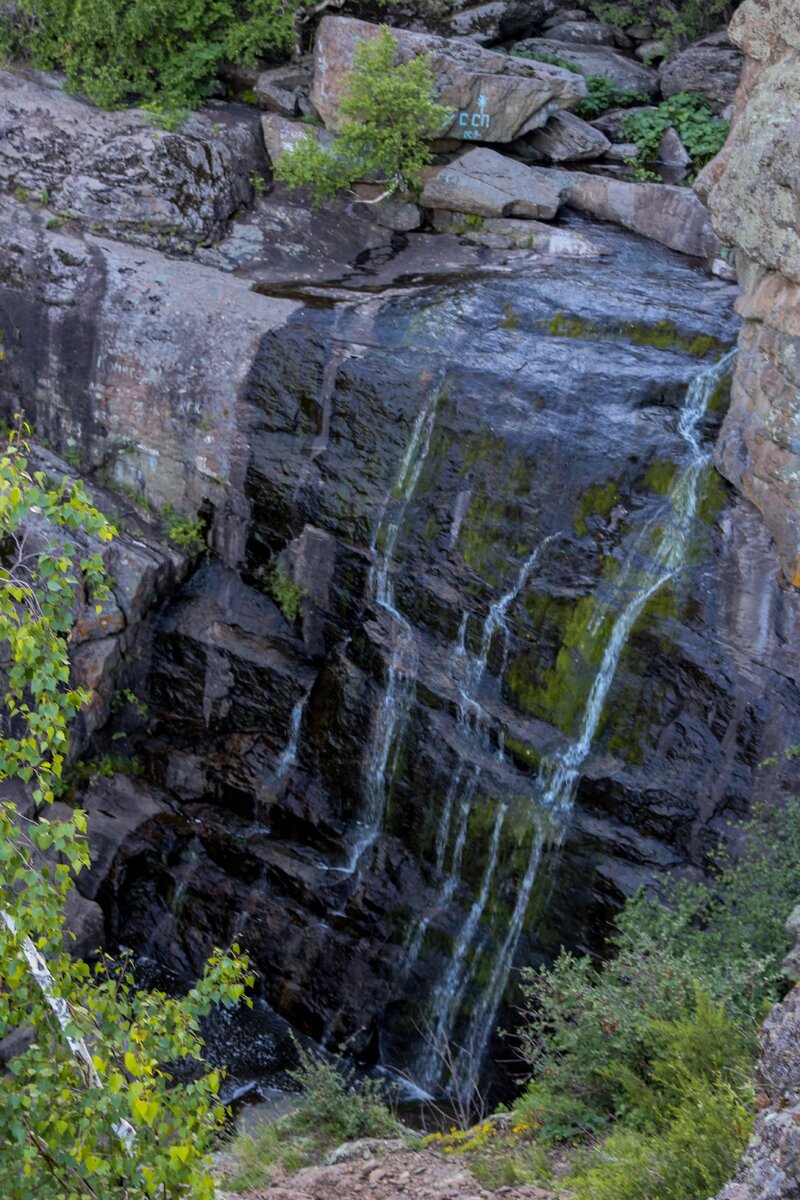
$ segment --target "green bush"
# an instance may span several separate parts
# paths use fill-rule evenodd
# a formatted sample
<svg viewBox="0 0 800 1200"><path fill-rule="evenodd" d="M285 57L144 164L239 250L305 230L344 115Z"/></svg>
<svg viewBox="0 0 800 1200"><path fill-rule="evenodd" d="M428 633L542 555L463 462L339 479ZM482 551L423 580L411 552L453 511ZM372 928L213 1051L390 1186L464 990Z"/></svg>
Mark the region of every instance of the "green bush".
<svg viewBox="0 0 800 1200"><path fill-rule="evenodd" d="M644 1087L653 1087L658 1021L679 1022L698 1016L698 990L711 1004L720 1006L731 1025L725 1039L753 1047L753 1033L766 1007L781 994L783 956L788 948L782 922L800 895L800 809L795 802L779 812L763 814L746 828L748 846L736 864L721 858L716 879L707 886L679 882L668 887L662 901L641 895L628 902L616 922L612 956L597 969L590 959L562 953L551 969L523 971L524 1017L520 1049L534 1076L518 1109L527 1119L540 1124L543 1137L558 1140L605 1130L614 1119L630 1114L635 1079Z"/></svg>
<svg viewBox="0 0 800 1200"><path fill-rule="evenodd" d="M205 540L205 524L201 517L187 518L181 517L170 504L166 504L162 509L161 515L165 531L170 540L181 549L192 555L204 553L207 548Z"/></svg>
<svg viewBox="0 0 800 1200"><path fill-rule="evenodd" d="M738 0L627 0L623 4L617 0L591 0L590 7L595 16L621 31L632 25L645 24L653 27L653 38L664 42L668 52L683 45L687 42L714 31L728 23L738 5Z"/></svg>
<svg viewBox="0 0 800 1200"><path fill-rule="evenodd" d="M649 96L634 89L620 88L610 79L601 75L591 74L586 77L587 97L579 103L575 110L578 115L589 121L612 108L621 108L648 104L650 100Z"/></svg>
<svg viewBox="0 0 800 1200"><path fill-rule="evenodd" d="M657 162L660 139L667 128L674 127L691 158L694 171L699 170L721 150L727 137L729 125L725 119L714 115L704 97L689 93L679 93L665 100L655 108L624 115L622 122L623 137L637 145L639 162L652 163Z"/></svg>
<svg viewBox="0 0 800 1200"><path fill-rule="evenodd" d="M293 1171L320 1159L332 1148L345 1142L364 1137L391 1137L403 1132L402 1127L387 1106L383 1089L377 1081L358 1077L353 1068L340 1057L324 1058L297 1045L299 1066L289 1073L299 1089L298 1103L293 1111L275 1121L266 1123L254 1132L235 1137L229 1150L237 1169L225 1185L240 1191L267 1187L273 1168L279 1165L283 1170Z"/></svg>
<svg viewBox="0 0 800 1200"><path fill-rule="evenodd" d="M269 587L273 598L280 608L287 621L292 624L300 612L301 602L305 593L281 563L277 563L270 572L268 577Z"/></svg>
<svg viewBox="0 0 800 1200"><path fill-rule="evenodd" d="M433 160L428 142L442 133L453 113L435 101L436 87L428 56L422 55L395 66L397 42L387 27L382 27L376 38L358 43L348 92L341 102L342 125L330 149L323 149L312 134L306 135L294 149L283 154L275 165L275 176L291 188L306 188L316 205L359 180L378 180L388 196L399 189L407 192L419 187L421 171Z"/></svg>
<svg viewBox="0 0 800 1200"><path fill-rule="evenodd" d="M254 63L257 55L268 51L282 53L290 51L307 6L300 0L245 0L244 4L231 0L174 0L170 4L159 0L17 0L24 22L16 22L12 5L0 19L0 47L8 56L24 55L39 69L64 69L69 89L83 92L101 106L113 108L136 102L159 113L190 108L203 99L221 61Z"/></svg>

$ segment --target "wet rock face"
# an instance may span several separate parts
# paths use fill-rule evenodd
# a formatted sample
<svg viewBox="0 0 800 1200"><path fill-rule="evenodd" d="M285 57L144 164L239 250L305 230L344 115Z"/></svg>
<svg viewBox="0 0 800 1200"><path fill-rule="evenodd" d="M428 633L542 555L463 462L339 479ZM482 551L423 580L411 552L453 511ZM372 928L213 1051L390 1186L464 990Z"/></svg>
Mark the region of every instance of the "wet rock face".
<svg viewBox="0 0 800 1200"><path fill-rule="evenodd" d="M544 759L576 743L608 639L610 618L643 586L642 530L655 531L670 509L670 486L687 453L676 423L689 380L734 337L730 292L672 255L604 228L614 258L527 266L510 276L464 278L448 286L352 296L346 305L308 307L262 341L245 397L254 410L244 488L252 519L239 572L208 562L154 627L148 679L153 731L140 749L170 812L145 823L118 857L104 897L121 938L190 971L212 945L238 934L254 956L269 1003L309 1033L332 1044L355 1033L359 1053L428 1072L418 1030L442 1018L444 979L458 995L447 1032L464 1037L496 991L498 964L537 845L543 853L512 953L533 962L567 944L594 946L604 918L624 897L665 871L698 869L732 816L773 785L755 763L793 738L800 702L788 663L796 640L796 605L778 588L768 539L745 506L731 505L717 477L704 473L695 527L673 581L655 590L630 627L569 814L562 821L542 808Z"/></svg>
<svg viewBox="0 0 800 1200"><path fill-rule="evenodd" d="M244 470L247 416L240 403L240 392L248 367L265 331L296 309L292 302L254 295L246 282L190 262L168 258L151 250L80 233L71 226L48 230L46 216L10 197L0 197L0 221L5 232L0 257L0 316L5 354L0 380L0 404L7 413L18 407L21 399L40 435L59 448L78 447L83 470L101 469L121 487L131 488L157 511L166 503L190 516L205 508L218 515L213 538L223 558L237 558L236 546L245 516L236 487Z"/></svg>
<svg viewBox="0 0 800 1200"><path fill-rule="evenodd" d="M721 435L717 457L720 470L760 509L780 548L787 577L800 587L800 528L796 517L800 500L800 462L797 451L798 424L796 398L800 383L797 296L800 279L800 235L798 231L798 196L800 192L800 20L796 6L783 0L746 1L731 22L730 35L746 56L742 80L734 103L735 119L726 147L698 178L697 189L707 201L715 228L723 241L737 248L737 265L744 294L739 308L744 321L731 407Z"/></svg>
<svg viewBox="0 0 800 1200"><path fill-rule="evenodd" d="M177 132L155 129L151 115L140 111L107 112L62 91L43 75L25 79L0 70L0 188L42 200L52 214L73 213L95 228L142 244L180 246L215 240L223 234L234 212L253 198L252 175L263 171L265 164L257 120L243 107L232 112L230 105L192 114Z"/></svg>

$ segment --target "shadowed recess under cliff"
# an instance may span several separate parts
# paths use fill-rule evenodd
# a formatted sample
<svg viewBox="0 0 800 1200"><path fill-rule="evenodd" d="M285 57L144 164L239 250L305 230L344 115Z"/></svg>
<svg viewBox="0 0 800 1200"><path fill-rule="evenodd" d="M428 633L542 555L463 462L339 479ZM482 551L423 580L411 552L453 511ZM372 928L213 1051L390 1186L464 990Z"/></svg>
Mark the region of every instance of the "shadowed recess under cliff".
<svg viewBox="0 0 800 1200"><path fill-rule="evenodd" d="M349 1037L358 1055L407 1070L430 1087L443 1082L441 1047L451 1041L459 1073L474 1074L498 1024L509 1023L515 962L538 962L560 945L597 948L609 910L664 871L700 869L731 816L744 813L763 788L756 763L790 741L800 719L800 695L782 663L795 631L795 605L779 590L767 537L707 463L726 398L729 347L735 338L730 292L675 255L603 228L615 255L602 263L529 261L519 271L304 308L281 330L265 335L246 393L255 411L245 489L251 516L242 572L208 561L155 623L146 675L153 722L142 748L148 783L168 797L171 810L140 829L119 857L106 894L119 939L192 972L210 946L241 932L270 1005L312 1036L332 1046Z"/></svg>

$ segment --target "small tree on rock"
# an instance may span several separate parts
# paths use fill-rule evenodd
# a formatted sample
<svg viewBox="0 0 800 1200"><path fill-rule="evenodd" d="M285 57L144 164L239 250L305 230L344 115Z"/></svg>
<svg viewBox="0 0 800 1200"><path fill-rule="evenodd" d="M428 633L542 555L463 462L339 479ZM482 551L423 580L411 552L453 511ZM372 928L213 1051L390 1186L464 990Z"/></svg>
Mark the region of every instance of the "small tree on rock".
<svg viewBox="0 0 800 1200"><path fill-rule="evenodd" d="M182 998L138 991L129 966L103 957L92 967L70 957L63 905L77 873L88 864L83 813L55 817L51 806L68 748L70 720L90 698L87 692L70 684L69 643L78 593L101 605L106 594L102 554L85 546L110 542L116 531L95 507L81 483L65 479L57 484L30 468L23 427L18 424L0 451L0 781L19 780L28 788L29 802L17 804L0 794L0 1039L20 1029L33 1028L33 1044L11 1060L0 1081L0 1191L5 1200L145 1200L204 1199L214 1195L207 1157L212 1137L225 1116L218 1099L219 1073L202 1067L199 1020L216 1003L236 1003L252 980L236 946L230 957L215 953L197 985ZM177 1082L169 1066L179 1060L195 1060L189 1083Z"/></svg>
<svg viewBox="0 0 800 1200"><path fill-rule="evenodd" d="M433 160L429 142L444 132L453 112L436 101L436 83L427 54L396 65L397 41L388 28L382 27L375 38L361 41L355 51L349 90L341 102L342 126L329 149L322 147L311 133L278 159L274 176L292 188L306 188L316 205L360 180L376 181L385 189L380 199L399 191L411 192L419 186L421 172Z"/></svg>

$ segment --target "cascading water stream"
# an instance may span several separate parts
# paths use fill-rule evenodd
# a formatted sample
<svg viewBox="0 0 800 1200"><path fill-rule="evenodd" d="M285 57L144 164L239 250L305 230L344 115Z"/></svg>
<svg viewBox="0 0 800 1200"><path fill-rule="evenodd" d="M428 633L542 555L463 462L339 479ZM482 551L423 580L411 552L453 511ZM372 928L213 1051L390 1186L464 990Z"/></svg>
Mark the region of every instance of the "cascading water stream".
<svg viewBox="0 0 800 1200"><path fill-rule="evenodd" d="M430 388L426 402L416 419L395 481L383 503L370 548L373 561L368 580L369 591L375 604L388 615L391 632L390 652L386 670L386 687L370 732L364 764L365 786L365 803L359 823L360 829L347 870L354 871L361 857L379 832L386 804L386 780L391 777L390 756L397 748L398 734L409 711L417 668L417 657L414 631L410 623L396 608L393 575L394 555L408 505L414 494L429 452L442 382L439 378Z"/></svg>
<svg viewBox="0 0 800 1200"><path fill-rule="evenodd" d="M489 978L473 1010L453 1068L470 1079L483 1057L514 959L543 852L546 830L548 841L556 848L564 834L582 769L591 748L622 653L633 628L648 602L681 569L696 514L701 473L710 461L710 453L703 450L700 440L700 425L714 389L725 374L736 352L732 351L712 366L699 372L688 387L676 428L690 450L687 461L675 476L667 496L667 512L661 511L648 521L634 541L628 559L603 607L603 616L589 625L589 635L597 640L604 639L609 617L615 612L599 664L587 696L576 740L560 757L542 762L535 790L536 804L545 819L537 821L523 876L517 887L516 899L506 934L495 951ZM430 1022L442 1041L449 1040L469 979L463 978L450 998L439 988L434 995L434 1019ZM418 1066L421 1079L430 1086L441 1077L442 1055L436 1046L425 1045ZM466 960L468 948L459 936L445 981L451 981L453 962ZM504 615L503 599L495 607ZM464 929L470 924L474 905ZM471 936L478 930L475 921Z"/></svg>
<svg viewBox="0 0 800 1200"><path fill-rule="evenodd" d="M277 761L275 771L275 779L280 780L297 760L300 734L305 707L308 698L305 694L293 707L290 720L289 737Z"/></svg>

